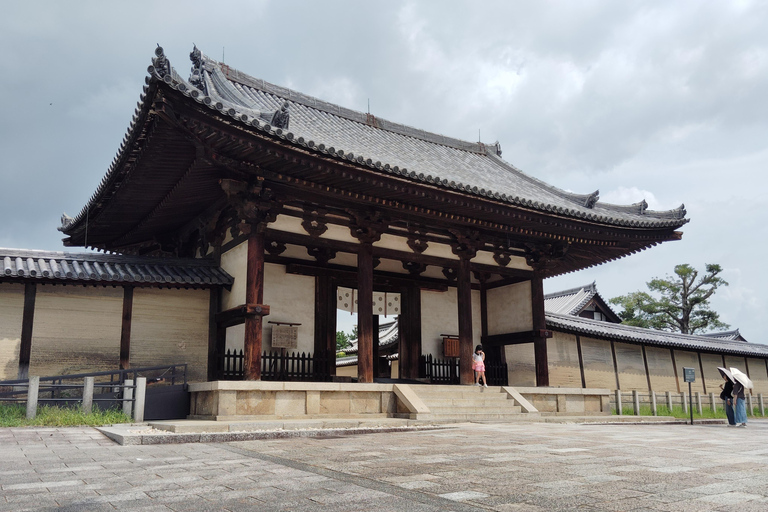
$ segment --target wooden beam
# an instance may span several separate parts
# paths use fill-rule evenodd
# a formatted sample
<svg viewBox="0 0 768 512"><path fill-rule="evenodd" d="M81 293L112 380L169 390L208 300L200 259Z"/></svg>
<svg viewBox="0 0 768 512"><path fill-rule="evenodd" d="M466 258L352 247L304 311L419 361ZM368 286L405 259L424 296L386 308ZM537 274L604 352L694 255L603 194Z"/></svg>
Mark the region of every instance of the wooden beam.
<svg viewBox="0 0 768 512"><path fill-rule="evenodd" d="M617 360L615 348L613 339L610 343L612 355L616 385L616 389L620 391L620 384Z"/></svg>
<svg viewBox="0 0 768 512"><path fill-rule="evenodd" d="M133 296L134 290L132 286L124 286L123 306L122 317L119 361L119 369L130 369L130 350L131 332L132 318Z"/></svg>
<svg viewBox="0 0 768 512"><path fill-rule="evenodd" d="M358 249L357 273L358 297L358 382L365 383L373 382L372 347L373 337L373 255L371 243L360 243Z"/></svg>
<svg viewBox="0 0 768 512"><path fill-rule="evenodd" d="M706 382L704 378L703 364L702 363L701 356L701 352L697 352L697 354L699 362L699 368L700 368L703 391L706 396L707 393L706 386Z"/></svg>
<svg viewBox="0 0 768 512"><path fill-rule="evenodd" d="M543 279L540 274L537 273L531 280L532 319L534 332L540 333L534 337L534 351L537 386L544 387L549 386L548 360L547 353L547 338L540 334L546 332L546 324L544 304Z"/></svg>
<svg viewBox="0 0 768 512"><path fill-rule="evenodd" d="M550 338L553 336L553 332L549 330L545 329L544 330L528 331L521 331L517 332L483 336L482 339L482 344L492 346L502 346L529 343L533 343L537 337Z"/></svg>
<svg viewBox="0 0 768 512"><path fill-rule="evenodd" d="M587 388L586 384L584 364L582 348L581 340L579 335L576 335L577 349L579 361L581 381L582 384L582 388Z"/></svg>
<svg viewBox="0 0 768 512"><path fill-rule="evenodd" d="M373 283L379 291L398 291L403 287L415 284L420 288L426 290L444 292L450 287L442 280L425 278L411 278L405 274L397 274L389 272L373 271ZM336 265L317 266L301 263L286 263L286 273L313 276L326 276L333 277L341 284L356 288L358 273L356 268Z"/></svg>
<svg viewBox="0 0 768 512"><path fill-rule="evenodd" d="M36 283L25 283L24 307L23 311L18 370L18 379L28 379L31 354L33 327L36 297Z"/></svg>
<svg viewBox="0 0 768 512"><path fill-rule="evenodd" d="M267 316L270 312L270 306L259 304L243 304L218 313L215 316L217 325L220 327L226 328L245 323L246 316Z"/></svg>
<svg viewBox="0 0 768 512"><path fill-rule="evenodd" d="M646 376L649 393L653 392L650 376L645 344L641 344L641 348ZM703 379L703 374L702 377Z"/></svg>
<svg viewBox="0 0 768 512"><path fill-rule="evenodd" d="M474 352L472 330L471 279L470 258L463 255L460 259L459 271L457 277L458 326L459 332L459 351L460 357L459 364L460 384L467 385L471 385L474 381L474 373L472 369L472 356Z"/></svg>

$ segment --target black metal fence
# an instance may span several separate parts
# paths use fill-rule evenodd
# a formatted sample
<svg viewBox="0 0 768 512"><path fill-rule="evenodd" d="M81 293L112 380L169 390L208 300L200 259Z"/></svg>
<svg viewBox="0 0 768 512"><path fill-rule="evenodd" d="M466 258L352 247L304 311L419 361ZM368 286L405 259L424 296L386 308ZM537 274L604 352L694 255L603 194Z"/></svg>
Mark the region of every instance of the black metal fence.
<svg viewBox="0 0 768 512"><path fill-rule="evenodd" d="M420 376L429 379L430 383L437 384L460 384L459 369L459 358L438 359L429 354L420 356ZM488 379L488 385L497 386L508 386L508 372L506 363L492 363L486 362L486 376Z"/></svg>
<svg viewBox="0 0 768 512"><path fill-rule="evenodd" d="M330 381L332 377L330 364L335 364L335 353L330 357L308 353L266 352L262 352L261 370L261 380L270 381ZM242 380L244 376L244 359L243 350L228 350L221 359L220 370L221 380Z"/></svg>

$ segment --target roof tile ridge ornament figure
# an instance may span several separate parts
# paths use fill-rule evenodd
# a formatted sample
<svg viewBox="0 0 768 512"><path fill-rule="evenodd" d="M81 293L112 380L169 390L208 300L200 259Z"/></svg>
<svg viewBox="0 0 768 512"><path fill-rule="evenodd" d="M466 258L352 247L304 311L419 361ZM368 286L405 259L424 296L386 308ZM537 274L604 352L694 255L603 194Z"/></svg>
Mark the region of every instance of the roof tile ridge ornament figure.
<svg viewBox="0 0 768 512"><path fill-rule="evenodd" d="M598 201L599 199L599 190L597 190L593 192L594 193L588 195L585 201L584 206L587 208L592 209Z"/></svg>
<svg viewBox="0 0 768 512"><path fill-rule="evenodd" d="M157 56L152 59L152 66L156 74L161 78L167 75L171 74L171 66L169 60L165 57L163 48L158 44L154 54Z"/></svg>
<svg viewBox="0 0 768 512"><path fill-rule="evenodd" d="M274 127L284 129L289 129L289 120L290 116L288 108L289 108L289 103L285 102L280 109L274 113L271 119L270 124Z"/></svg>
<svg viewBox="0 0 768 512"><path fill-rule="evenodd" d="M193 50L189 55L190 59L193 64L189 80L189 83L204 93L207 94L205 83L202 76L203 70L203 65L202 52L193 43Z"/></svg>

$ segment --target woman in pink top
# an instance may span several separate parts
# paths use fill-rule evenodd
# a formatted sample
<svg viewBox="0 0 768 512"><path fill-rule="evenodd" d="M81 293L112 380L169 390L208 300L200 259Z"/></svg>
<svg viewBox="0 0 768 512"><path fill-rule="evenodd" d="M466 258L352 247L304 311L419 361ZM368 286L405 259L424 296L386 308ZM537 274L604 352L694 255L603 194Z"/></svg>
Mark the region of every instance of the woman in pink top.
<svg viewBox="0 0 768 512"><path fill-rule="evenodd" d="M483 380L482 386L487 388L487 379L485 375L485 367L484 363L485 355L482 349L482 345L477 345L475 352L473 355L473 362L472 367L475 372L476 378L476 385L481 386L479 381L481 376Z"/></svg>

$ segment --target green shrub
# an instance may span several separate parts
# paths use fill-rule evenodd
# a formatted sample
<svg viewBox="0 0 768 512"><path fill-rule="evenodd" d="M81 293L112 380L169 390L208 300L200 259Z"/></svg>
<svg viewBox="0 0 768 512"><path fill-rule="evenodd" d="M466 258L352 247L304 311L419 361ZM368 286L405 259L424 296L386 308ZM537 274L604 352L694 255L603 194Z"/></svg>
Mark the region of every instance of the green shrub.
<svg viewBox="0 0 768 512"><path fill-rule="evenodd" d="M111 424L132 422L131 418L118 409L111 409L104 411L94 408L93 413L85 414L81 407L65 408L53 406L38 406L36 419L26 420L26 406L22 404L2 404L0 408L0 427L41 426L53 426L57 427L76 426L99 426Z"/></svg>

